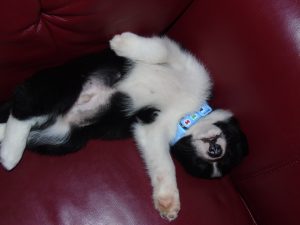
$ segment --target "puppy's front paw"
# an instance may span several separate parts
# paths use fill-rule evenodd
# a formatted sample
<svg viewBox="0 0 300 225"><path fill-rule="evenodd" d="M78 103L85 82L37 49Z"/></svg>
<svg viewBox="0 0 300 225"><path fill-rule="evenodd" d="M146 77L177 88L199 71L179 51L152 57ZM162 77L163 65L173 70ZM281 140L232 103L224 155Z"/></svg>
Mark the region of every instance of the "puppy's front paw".
<svg viewBox="0 0 300 225"><path fill-rule="evenodd" d="M172 191L171 192L154 194L154 203L155 207L160 213L161 217L168 220L169 221L171 221L177 218L178 213L180 209L180 205L179 194L177 190L175 191L176 190Z"/></svg>
<svg viewBox="0 0 300 225"><path fill-rule="evenodd" d="M124 32L124 33L117 35L114 36L110 41L110 48L115 51L116 54L120 56L128 57L133 53L131 52L135 49L136 41L138 40L139 36L129 32Z"/></svg>

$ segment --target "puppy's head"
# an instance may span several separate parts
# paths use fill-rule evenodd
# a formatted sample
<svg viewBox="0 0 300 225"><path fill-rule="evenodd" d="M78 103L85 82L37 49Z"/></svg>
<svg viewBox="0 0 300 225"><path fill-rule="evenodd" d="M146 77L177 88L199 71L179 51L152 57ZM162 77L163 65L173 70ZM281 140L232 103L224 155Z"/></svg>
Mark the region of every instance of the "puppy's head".
<svg viewBox="0 0 300 225"><path fill-rule="evenodd" d="M195 176L205 178L216 178L224 176L246 156L248 152L248 146L246 137L240 128L236 119L228 112L220 110L213 112L202 121L200 121L181 139L172 147L172 151L175 157L179 160L186 170L186 171Z"/></svg>

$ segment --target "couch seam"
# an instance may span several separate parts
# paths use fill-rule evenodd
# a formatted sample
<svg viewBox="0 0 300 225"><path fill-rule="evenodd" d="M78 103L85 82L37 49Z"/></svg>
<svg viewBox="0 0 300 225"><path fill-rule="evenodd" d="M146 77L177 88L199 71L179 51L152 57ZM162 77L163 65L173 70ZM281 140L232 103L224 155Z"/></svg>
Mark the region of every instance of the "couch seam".
<svg viewBox="0 0 300 225"><path fill-rule="evenodd" d="M169 22L171 23L169 24L162 30L161 35L167 34L178 21L188 10L189 9L190 9L192 4L196 1L195 0L191 0L183 9L183 10L179 12L179 14L175 17L173 21Z"/></svg>
<svg viewBox="0 0 300 225"><path fill-rule="evenodd" d="M248 205L240 193L239 196L240 200L241 198L242 203L250 216L250 218L251 218L254 225L258 225L258 224L255 219L255 218Z"/></svg>

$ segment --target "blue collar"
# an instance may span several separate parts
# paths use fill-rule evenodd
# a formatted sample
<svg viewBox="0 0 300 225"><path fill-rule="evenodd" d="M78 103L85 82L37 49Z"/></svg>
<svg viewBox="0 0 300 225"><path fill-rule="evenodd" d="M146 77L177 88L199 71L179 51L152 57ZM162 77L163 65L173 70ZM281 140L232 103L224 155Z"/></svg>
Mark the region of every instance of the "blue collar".
<svg viewBox="0 0 300 225"><path fill-rule="evenodd" d="M212 113L212 109L206 102L201 106L200 111L185 115L179 122L177 125L177 130L175 138L170 143L172 146L183 137L188 129L194 125L201 119L208 115L211 111Z"/></svg>

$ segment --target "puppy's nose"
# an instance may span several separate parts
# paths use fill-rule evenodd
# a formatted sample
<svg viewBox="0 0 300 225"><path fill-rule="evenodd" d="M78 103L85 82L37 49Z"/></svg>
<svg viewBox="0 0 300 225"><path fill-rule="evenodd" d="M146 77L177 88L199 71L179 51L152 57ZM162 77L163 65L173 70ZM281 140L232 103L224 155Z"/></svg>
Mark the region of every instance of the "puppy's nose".
<svg viewBox="0 0 300 225"><path fill-rule="evenodd" d="M217 158L221 156L222 154L222 147L218 144L214 143L210 143L209 149L208 151L208 155L212 158Z"/></svg>

